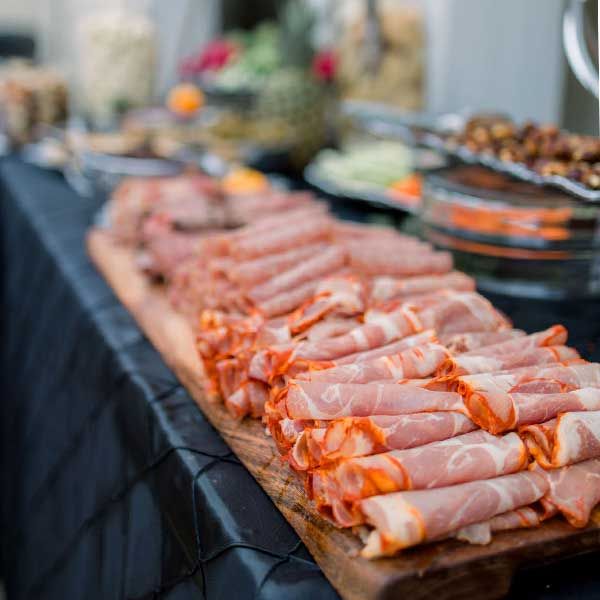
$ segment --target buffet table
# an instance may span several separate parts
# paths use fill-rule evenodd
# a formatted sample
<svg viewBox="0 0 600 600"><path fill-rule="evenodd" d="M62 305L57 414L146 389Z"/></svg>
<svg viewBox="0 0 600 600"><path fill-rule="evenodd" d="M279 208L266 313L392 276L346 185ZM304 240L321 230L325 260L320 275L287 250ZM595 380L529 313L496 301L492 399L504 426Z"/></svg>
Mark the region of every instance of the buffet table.
<svg viewBox="0 0 600 600"><path fill-rule="evenodd" d="M60 177L9 158L0 162L1 365L1 510L2 572L11 598L307 598L334 598L338 597L289 524L207 421L87 258L83 238L100 205L77 196ZM599 359L600 321L595 305L530 303L494 297L494 302L521 326L533 331L559 321L571 328L573 344L588 358ZM520 574L515 582L513 597L544 598L597 597L600 592L600 575L595 567L599 554L591 554Z"/></svg>

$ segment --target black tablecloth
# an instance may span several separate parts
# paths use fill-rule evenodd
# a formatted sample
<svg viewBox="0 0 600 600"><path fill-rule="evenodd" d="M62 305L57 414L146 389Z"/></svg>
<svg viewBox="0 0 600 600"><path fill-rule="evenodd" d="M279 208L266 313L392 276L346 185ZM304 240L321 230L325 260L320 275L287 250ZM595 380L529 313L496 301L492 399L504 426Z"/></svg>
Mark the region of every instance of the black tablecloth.
<svg viewBox="0 0 600 600"><path fill-rule="evenodd" d="M10 598L171 598L337 598L333 590L289 525L204 417L85 256L84 234L99 206L74 194L59 176L27 166L12 158L0 162L0 316L1 362L0 441L2 573ZM518 576L513 595L534 598L600 597L600 582L596 554ZM595 306L534 305L497 298L520 325L531 329L564 320L576 330L576 343L584 350L596 341L600 321L593 318Z"/></svg>

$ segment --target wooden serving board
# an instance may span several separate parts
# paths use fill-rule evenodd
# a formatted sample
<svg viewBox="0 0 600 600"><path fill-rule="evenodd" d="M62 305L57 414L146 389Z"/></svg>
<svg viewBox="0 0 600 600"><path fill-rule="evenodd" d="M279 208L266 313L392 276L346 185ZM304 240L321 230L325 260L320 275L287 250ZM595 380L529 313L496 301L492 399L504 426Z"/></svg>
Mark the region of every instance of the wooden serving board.
<svg viewBox="0 0 600 600"><path fill-rule="evenodd" d="M470 598L492 598L504 596L508 592L513 575L519 569L600 548L600 510L595 511L590 526L578 531L558 518L539 528L497 534L489 546L473 546L454 541L432 544L402 552L397 558L369 561L356 555L362 545L350 532L333 527L312 508L298 479L289 469L284 468L274 444L257 420L235 421L222 405L209 402L203 392L201 363L196 352L193 333L184 318L172 309L160 286L153 285L136 267L133 252L116 244L107 232L93 229L88 236L88 253L114 291L208 418L296 531L337 591L346 600L406 598L417 600L432 598L438 600Z"/></svg>

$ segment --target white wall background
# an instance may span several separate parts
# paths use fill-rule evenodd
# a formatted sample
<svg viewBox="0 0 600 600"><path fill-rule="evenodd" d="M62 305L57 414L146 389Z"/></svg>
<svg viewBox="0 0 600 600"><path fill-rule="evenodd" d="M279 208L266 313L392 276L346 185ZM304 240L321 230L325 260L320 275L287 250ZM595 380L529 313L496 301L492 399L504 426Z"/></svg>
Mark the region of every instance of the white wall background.
<svg viewBox="0 0 600 600"><path fill-rule="evenodd" d="M505 111L518 119L534 118L544 121L560 121L565 70L562 48L561 25L563 0L426 0L430 49L428 75L428 108L437 111L452 111L467 107Z"/></svg>

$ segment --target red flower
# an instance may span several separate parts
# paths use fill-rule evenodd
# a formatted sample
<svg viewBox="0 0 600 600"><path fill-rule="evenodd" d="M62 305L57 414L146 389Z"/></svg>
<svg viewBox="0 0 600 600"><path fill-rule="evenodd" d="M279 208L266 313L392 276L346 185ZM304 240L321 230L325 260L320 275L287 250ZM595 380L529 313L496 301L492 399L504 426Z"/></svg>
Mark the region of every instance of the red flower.
<svg viewBox="0 0 600 600"><path fill-rule="evenodd" d="M208 70L217 71L221 69L230 61L237 51L237 47L231 41L224 39L219 39L211 42L200 52L184 59L180 64L179 70L181 76L186 77L193 76Z"/></svg>
<svg viewBox="0 0 600 600"><path fill-rule="evenodd" d="M312 65L312 69L315 76L320 80L326 82L331 82L335 77L337 66L337 57L334 51L330 50L324 50L315 54Z"/></svg>

